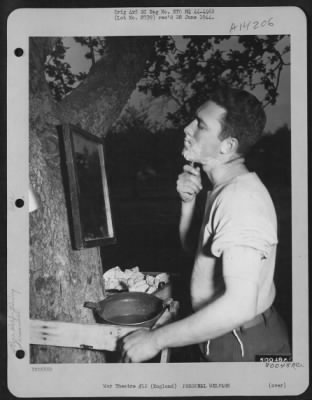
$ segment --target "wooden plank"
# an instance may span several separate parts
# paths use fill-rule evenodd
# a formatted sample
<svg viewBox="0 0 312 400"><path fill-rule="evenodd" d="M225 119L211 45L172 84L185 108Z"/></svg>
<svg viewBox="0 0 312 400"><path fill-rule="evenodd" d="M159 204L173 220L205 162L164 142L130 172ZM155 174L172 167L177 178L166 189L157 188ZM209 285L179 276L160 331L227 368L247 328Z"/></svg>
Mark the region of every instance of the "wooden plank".
<svg viewBox="0 0 312 400"><path fill-rule="evenodd" d="M86 324L55 321L30 320L30 344L56 346L111 351L115 351L118 339L131 332L141 328L138 327L123 326L107 324ZM162 315L155 324L153 329L157 328L170 322L176 315L179 307L179 303L171 299L167 304L168 308ZM170 349L164 349L161 355L161 362L167 362L170 355Z"/></svg>
<svg viewBox="0 0 312 400"><path fill-rule="evenodd" d="M161 351L160 363L168 363L170 360L171 350L170 348L166 348Z"/></svg>
<svg viewBox="0 0 312 400"><path fill-rule="evenodd" d="M30 343L32 344L80 348L87 348L91 349L112 351L116 350L117 339L138 328L133 327L126 327L114 325L98 324L84 324L54 321L30 320Z"/></svg>

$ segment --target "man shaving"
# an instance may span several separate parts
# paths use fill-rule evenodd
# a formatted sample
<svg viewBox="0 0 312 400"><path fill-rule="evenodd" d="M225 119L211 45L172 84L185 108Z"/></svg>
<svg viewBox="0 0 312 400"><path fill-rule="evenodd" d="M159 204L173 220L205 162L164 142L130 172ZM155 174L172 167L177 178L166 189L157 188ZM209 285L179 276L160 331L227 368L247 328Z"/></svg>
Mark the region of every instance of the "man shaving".
<svg viewBox="0 0 312 400"><path fill-rule="evenodd" d="M182 245L186 250L193 248L190 242L197 194L202 190L200 170L192 164L200 165L212 185L212 190L208 192L190 285L193 314L185 318L154 330L139 330L123 338L123 352L133 362L141 362L152 358L164 348L199 344L202 361L255 361L255 356L263 354L289 354L290 350L285 325L272 306L275 296L274 273L277 241L277 222L274 206L267 190L255 173L249 172L245 164L244 156L262 136L266 118L260 102L251 94L242 90L222 87L208 98L197 111L194 119L185 129L184 156L191 164L186 164L177 181L177 190L181 198L181 216L179 228Z"/></svg>

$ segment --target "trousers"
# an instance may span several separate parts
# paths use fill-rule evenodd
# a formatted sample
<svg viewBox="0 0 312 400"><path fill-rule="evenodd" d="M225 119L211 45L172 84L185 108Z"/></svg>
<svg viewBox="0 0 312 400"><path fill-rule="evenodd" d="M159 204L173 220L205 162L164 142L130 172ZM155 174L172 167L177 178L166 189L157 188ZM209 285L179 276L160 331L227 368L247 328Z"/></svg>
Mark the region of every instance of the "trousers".
<svg viewBox="0 0 312 400"><path fill-rule="evenodd" d="M264 317L260 319L255 326L245 328L243 326L210 341L199 344L200 352L200 361L205 362L245 362L256 361L256 356L266 355L291 356L291 349L286 326L283 320L276 310L272 306L268 318L265 317L268 313L263 313Z"/></svg>

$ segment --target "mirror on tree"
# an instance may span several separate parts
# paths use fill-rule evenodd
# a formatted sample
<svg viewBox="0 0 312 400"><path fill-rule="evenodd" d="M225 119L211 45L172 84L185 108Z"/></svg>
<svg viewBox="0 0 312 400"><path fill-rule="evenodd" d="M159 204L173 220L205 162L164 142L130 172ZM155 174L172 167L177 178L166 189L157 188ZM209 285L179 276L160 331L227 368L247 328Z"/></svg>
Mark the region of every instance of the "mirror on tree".
<svg viewBox="0 0 312 400"><path fill-rule="evenodd" d="M107 245L115 242L115 238L113 226L107 178L105 166L104 151L104 145L102 140L86 131L72 125L66 124L59 127L61 139L63 146L61 155L63 163L65 183L65 189L67 192L67 197L69 217L71 228L72 244L75 249Z"/></svg>

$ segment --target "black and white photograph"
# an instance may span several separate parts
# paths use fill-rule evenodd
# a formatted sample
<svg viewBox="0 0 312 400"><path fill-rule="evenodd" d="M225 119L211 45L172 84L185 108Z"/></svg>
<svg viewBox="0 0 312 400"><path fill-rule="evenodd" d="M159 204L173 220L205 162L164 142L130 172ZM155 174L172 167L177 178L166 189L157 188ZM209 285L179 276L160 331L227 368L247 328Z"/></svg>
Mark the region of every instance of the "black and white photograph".
<svg viewBox="0 0 312 400"><path fill-rule="evenodd" d="M100 27L96 9L93 30L89 21L79 29L85 11L76 9L67 28L62 28L69 15L57 9L51 18L60 18L60 25L40 31L41 24L25 24L24 93L20 100L25 137L19 145L16 137L7 145L16 151L12 164L19 154L27 178L19 188L18 178L9 189L9 201L19 197L26 205L18 210L24 222L25 249L18 254L12 250L18 238L12 234L9 251L12 267L8 281L8 307L12 322L8 327L8 345L11 361L11 390L18 395L45 396L194 396L254 394L277 395L304 392L308 373L307 254L306 161L303 149L306 144L306 74L303 48L305 19L298 9L263 8L261 12L246 8L248 18L239 18L238 10L232 7L233 17L219 8L180 7L176 8L121 8L100 10L107 27ZM27 371L30 384L18 389L12 377L18 371ZM30 14L21 12L12 17L10 33L17 22L30 20ZM19 270L16 266L24 256L25 270L16 284ZM13 226L17 219L16 202L11 211ZM16 123L9 110L9 128L13 129ZM40 370L44 385L34 385ZM61 382L51 393L56 377ZM12 32L10 46L18 42ZM13 103L15 94L12 88L9 103ZM68 383L72 378L78 385L74 388ZM91 377L90 384L78 377ZM238 381L249 380L243 388ZM49 16L43 12L42 21Z"/></svg>

